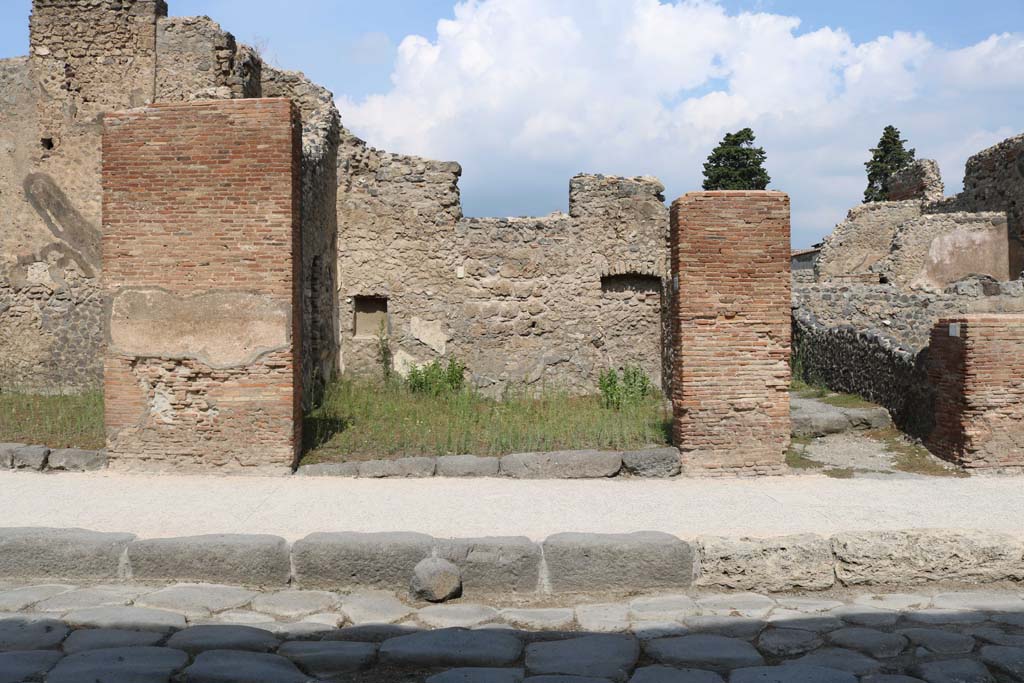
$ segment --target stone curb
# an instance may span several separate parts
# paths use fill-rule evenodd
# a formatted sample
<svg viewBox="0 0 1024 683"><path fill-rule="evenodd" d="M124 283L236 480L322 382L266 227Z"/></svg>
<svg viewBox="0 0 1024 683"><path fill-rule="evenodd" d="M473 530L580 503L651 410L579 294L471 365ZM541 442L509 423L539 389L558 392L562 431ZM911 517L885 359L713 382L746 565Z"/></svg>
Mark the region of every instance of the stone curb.
<svg viewBox="0 0 1024 683"><path fill-rule="evenodd" d="M139 540L132 534L69 529L18 527L0 529L0 579L115 582L193 582L332 590L362 588L407 591L416 564L430 556L452 561L462 573L464 596L676 591L695 586L729 590L770 592L811 591L850 586L907 586L941 582L979 584L1024 580L1024 541L1008 535L982 531L938 529L839 533L829 538L810 534L758 539L704 536L690 541L657 531L622 534L560 533L537 543L525 537L499 537L440 539L412 532L359 533L351 532L314 533L290 545L277 536L228 534Z"/></svg>
<svg viewBox="0 0 1024 683"><path fill-rule="evenodd" d="M0 468L40 471L92 471L107 468L108 462L106 450L88 450L73 448L51 449L42 445L29 445L17 443L0 443Z"/></svg>

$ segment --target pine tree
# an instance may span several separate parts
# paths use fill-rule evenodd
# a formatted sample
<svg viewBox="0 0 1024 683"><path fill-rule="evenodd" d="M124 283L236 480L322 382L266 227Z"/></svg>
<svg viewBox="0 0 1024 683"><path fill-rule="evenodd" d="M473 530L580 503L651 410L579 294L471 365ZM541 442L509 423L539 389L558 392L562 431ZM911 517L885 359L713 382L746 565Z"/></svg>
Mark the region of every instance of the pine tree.
<svg viewBox="0 0 1024 683"><path fill-rule="evenodd" d="M864 195L864 203L888 200L888 190L887 181L892 174L913 162L915 158L915 149L905 149L906 140L901 139L899 130L890 125L885 127L877 147L871 149L872 159L864 164L867 171L868 183Z"/></svg>
<svg viewBox="0 0 1024 683"><path fill-rule="evenodd" d="M712 151L704 165L703 190L764 190L771 180L763 165L766 159L764 148L752 146L755 139L754 132L749 128L745 128L735 133L727 133L717 147Z"/></svg>

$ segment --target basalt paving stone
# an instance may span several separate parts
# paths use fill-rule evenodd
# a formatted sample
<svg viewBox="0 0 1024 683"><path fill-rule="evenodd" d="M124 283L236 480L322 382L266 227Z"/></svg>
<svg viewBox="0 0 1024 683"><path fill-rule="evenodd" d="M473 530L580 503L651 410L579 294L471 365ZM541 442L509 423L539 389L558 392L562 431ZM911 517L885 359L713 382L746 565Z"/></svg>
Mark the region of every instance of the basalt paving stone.
<svg viewBox="0 0 1024 683"><path fill-rule="evenodd" d="M648 666L637 669L629 680L629 683L724 683L724 679L717 673L705 670L691 669L679 669L662 666Z"/></svg>
<svg viewBox="0 0 1024 683"><path fill-rule="evenodd" d="M400 601L391 594L381 591L365 591L343 596L341 610L354 625L371 624L389 624L397 622L412 614L414 610Z"/></svg>
<svg viewBox="0 0 1024 683"><path fill-rule="evenodd" d="M81 629L72 632L61 645L64 653L69 655L92 650L145 646L155 646L165 638L165 634L152 631L139 631L116 629Z"/></svg>
<svg viewBox="0 0 1024 683"><path fill-rule="evenodd" d="M928 683L996 683L996 680L984 665L976 660L966 659L955 659L921 663L915 668L914 673Z"/></svg>
<svg viewBox="0 0 1024 683"><path fill-rule="evenodd" d="M524 679L524 669L504 668L466 667L449 670L429 677L425 683L522 683Z"/></svg>
<svg viewBox="0 0 1024 683"><path fill-rule="evenodd" d="M262 624L254 624L249 626L270 632L281 640L321 640L325 634L334 629L330 625L308 622L266 622Z"/></svg>
<svg viewBox="0 0 1024 683"><path fill-rule="evenodd" d="M189 683L308 683L309 677L303 673L287 658L274 654L217 650L200 653L191 666L185 670L184 680Z"/></svg>
<svg viewBox="0 0 1024 683"><path fill-rule="evenodd" d="M422 632L422 628L417 626L386 624L367 624L347 627L330 631L324 635L323 640L351 641L380 643L392 638Z"/></svg>
<svg viewBox="0 0 1024 683"><path fill-rule="evenodd" d="M524 683L615 683L610 679L604 678L556 675L543 675L539 676L532 676L524 679Z"/></svg>
<svg viewBox="0 0 1024 683"><path fill-rule="evenodd" d="M903 611L921 609L931 606L932 598L924 595L908 593L887 593L883 594L867 594L855 596L852 602L853 604L898 611Z"/></svg>
<svg viewBox="0 0 1024 683"><path fill-rule="evenodd" d="M975 645L975 639L970 636L940 629L918 628L899 629L898 633L908 638L911 643L922 646L935 653L947 655L954 654L963 654L971 652Z"/></svg>
<svg viewBox="0 0 1024 683"><path fill-rule="evenodd" d="M59 662L47 676L47 683L168 683L173 675L187 665L189 656L178 650L159 647L128 647L89 651L67 656Z"/></svg>
<svg viewBox="0 0 1024 683"><path fill-rule="evenodd" d="M319 612L327 612L336 608L340 602L337 594L322 591L288 590L274 593L262 594L254 598L252 602L252 609L261 612L284 618L296 618Z"/></svg>
<svg viewBox="0 0 1024 683"><path fill-rule="evenodd" d="M500 613L501 618L508 623L520 628L533 629L562 629L570 627L574 621L575 616L573 609L563 608L535 608L533 609L503 609Z"/></svg>
<svg viewBox="0 0 1024 683"><path fill-rule="evenodd" d="M966 632L979 639L992 644L1016 647L1024 647L1024 635L1010 634L999 628L982 626L969 628Z"/></svg>
<svg viewBox="0 0 1024 683"><path fill-rule="evenodd" d="M321 612L302 617L302 621L308 623L313 623L325 625L334 628L340 627L347 619L345 614L338 612Z"/></svg>
<svg viewBox="0 0 1024 683"><path fill-rule="evenodd" d="M575 611L577 623L583 631L600 633L609 632L620 632L628 630L630 625L629 610L627 605L615 603L583 605L577 607Z"/></svg>
<svg viewBox="0 0 1024 683"><path fill-rule="evenodd" d="M816 613L825 612L840 607L844 604L841 601L799 597L779 597L776 602L780 608L798 611L808 613Z"/></svg>
<svg viewBox="0 0 1024 683"><path fill-rule="evenodd" d="M61 653L54 651L18 651L0 653L0 683L19 683L23 681L39 679L55 665L63 657Z"/></svg>
<svg viewBox="0 0 1024 683"><path fill-rule="evenodd" d="M766 622L760 619L743 617L717 616L688 617L683 623L692 633L707 633L736 638L750 639L758 635L766 626Z"/></svg>
<svg viewBox="0 0 1024 683"><path fill-rule="evenodd" d="M241 607L251 602L259 594L241 587L210 584L178 584L141 597L136 602L139 606L161 609L168 609L183 613L189 618L206 616L213 613Z"/></svg>
<svg viewBox="0 0 1024 683"><path fill-rule="evenodd" d="M281 645L276 653L291 660L303 671L310 675L322 678L336 676L369 668L375 662L377 655L377 646L372 643L366 643L335 641L291 641Z"/></svg>
<svg viewBox="0 0 1024 683"><path fill-rule="evenodd" d="M934 596L931 604L936 608L958 610L970 610L1019 613L1024 612L1024 599L1018 595L1004 592L988 591L964 591L966 592L945 593Z"/></svg>
<svg viewBox="0 0 1024 683"><path fill-rule="evenodd" d="M874 628L892 627L898 622L901 616L900 612L882 608L863 605L844 605L829 611L829 614L851 624Z"/></svg>
<svg viewBox="0 0 1024 683"><path fill-rule="evenodd" d="M637 662L640 650L638 641L633 636L616 634L599 634L557 641L533 643L526 647L525 662L527 673L532 676L545 675L584 676L605 678L617 681L625 681Z"/></svg>
<svg viewBox="0 0 1024 683"><path fill-rule="evenodd" d="M860 675L878 672L881 670L881 664L876 660L856 651L834 647L826 647L792 661L786 664L798 664L804 666L815 666L825 668L837 669Z"/></svg>
<svg viewBox="0 0 1024 683"><path fill-rule="evenodd" d="M97 607L73 611L63 616L63 621L73 627L160 631L164 632L186 628L186 621L183 615L171 611L138 607Z"/></svg>
<svg viewBox="0 0 1024 683"><path fill-rule="evenodd" d="M823 644L821 637L814 632L787 628L769 628L762 632L757 641L757 647L762 653L771 657L786 657L803 654L817 648Z"/></svg>
<svg viewBox="0 0 1024 683"><path fill-rule="evenodd" d="M272 619L267 614L250 610L232 610L220 613L212 617L212 622L246 625L253 625L266 623Z"/></svg>
<svg viewBox="0 0 1024 683"><path fill-rule="evenodd" d="M833 615L817 613L809 614L795 610L785 609L774 609L767 619L768 624L776 627L798 629L819 632L831 631L842 628L844 624L842 620Z"/></svg>
<svg viewBox="0 0 1024 683"><path fill-rule="evenodd" d="M0 620L0 651L39 650L53 649L59 646L69 632L68 627L60 621L48 618L26 617L17 616Z"/></svg>
<svg viewBox="0 0 1024 683"><path fill-rule="evenodd" d="M962 610L953 610L932 608L904 613L904 618L911 622L935 625L956 625L981 623L987 619L985 615L978 612Z"/></svg>
<svg viewBox="0 0 1024 683"><path fill-rule="evenodd" d="M0 592L0 612L10 611L14 612L25 609L39 602L58 594L73 590L75 586L59 584L48 584L44 585L28 586Z"/></svg>
<svg viewBox="0 0 1024 683"><path fill-rule="evenodd" d="M226 625L202 625L189 627L172 635L167 642L167 646L187 652L194 655L201 652L213 650L232 650L256 652L270 652L277 648L280 643L279 639L269 631L249 626Z"/></svg>
<svg viewBox="0 0 1024 683"><path fill-rule="evenodd" d="M845 671L823 667L791 665L764 667L753 667L734 670L730 675L729 683L857 683L857 677L853 674Z"/></svg>
<svg viewBox="0 0 1024 683"><path fill-rule="evenodd" d="M701 598L697 601L704 615L733 616L741 616L751 618L765 618L772 609L776 607L775 601L763 595L747 592L742 593L714 595Z"/></svg>
<svg viewBox="0 0 1024 683"><path fill-rule="evenodd" d="M925 683L922 679L910 676L899 674L874 674L862 678L860 683Z"/></svg>
<svg viewBox="0 0 1024 683"><path fill-rule="evenodd" d="M633 620L679 621L691 616L696 616L700 614L700 609L693 599L685 595L662 595L664 596L645 597L634 599L629 603L630 615Z"/></svg>
<svg viewBox="0 0 1024 683"><path fill-rule="evenodd" d="M687 635L690 631L685 626L677 622L665 621L666 622L650 621L642 621L640 622L633 622L630 626L630 631L638 638L642 640L648 640L667 637Z"/></svg>
<svg viewBox="0 0 1024 683"><path fill-rule="evenodd" d="M423 623L436 628L449 628L460 627L467 628L495 620L499 615L499 611L492 607L474 604L453 604L449 605L433 605L419 610L416 617Z"/></svg>
<svg viewBox="0 0 1024 683"><path fill-rule="evenodd" d="M832 643L841 647L857 650L877 658L891 658L901 653L905 648L908 642L907 638L898 634L889 633L862 627L851 627L837 630L827 634L827 639Z"/></svg>
<svg viewBox="0 0 1024 683"><path fill-rule="evenodd" d="M644 646L645 652L657 662L669 665L701 668L724 669L763 665L764 661L760 653L749 643L743 640L716 635L701 634L672 638L658 639L647 642Z"/></svg>
<svg viewBox="0 0 1024 683"><path fill-rule="evenodd" d="M1010 677L1015 681L1024 681L1024 648L1011 647L1007 646L988 645L981 648L980 655L983 662L992 670Z"/></svg>
<svg viewBox="0 0 1024 683"><path fill-rule="evenodd" d="M517 661L523 649L523 642L513 635L490 631L472 631L460 629L442 629L401 636L384 641L379 650L380 661L384 664L403 666L432 666L441 667L476 666L491 667L512 665Z"/></svg>
<svg viewBox="0 0 1024 683"><path fill-rule="evenodd" d="M50 612L66 612L79 609L104 606L124 606L129 604L145 591L141 588L126 586L99 586L67 591L53 596L39 602L34 608L39 611Z"/></svg>

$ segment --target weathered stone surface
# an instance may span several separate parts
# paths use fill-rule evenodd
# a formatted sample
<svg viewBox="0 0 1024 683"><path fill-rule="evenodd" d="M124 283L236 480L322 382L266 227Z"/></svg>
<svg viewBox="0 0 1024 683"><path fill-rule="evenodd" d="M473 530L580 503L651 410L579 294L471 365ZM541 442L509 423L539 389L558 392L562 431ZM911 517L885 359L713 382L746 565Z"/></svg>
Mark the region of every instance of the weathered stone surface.
<svg viewBox="0 0 1024 683"><path fill-rule="evenodd" d="M848 672L824 667L795 665L784 665L780 666L743 668L733 671L730 677L730 683L856 683L858 677Z"/></svg>
<svg viewBox="0 0 1024 683"><path fill-rule="evenodd" d="M52 470L77 471L92 471L102 469L107 466L107 455L105 450L87 450L69 448L65 449L54 449L49 452L47 467Z"/></svg>
<svg viewBox="0 0 1024 683"><path fill-rule="evenodd" d="M333 476L354 477L358 476L359 470L359 462L343 462L341 463L321 463L302 465L297 468L295 474L299 476Z"/></svg>
<svg viewBox="0 0 1024 683"><path fill-rule="evenodd" d="M21 443L0 443L0 469L13 467L13 457L16 450L26 445Z"/></svg>
<svg viewBox="0 0 1024 683"><path fill-rule="evenodd" d="M173 634L167 642L167 646L193 654L213 650L232 650L258 652L270 652L277 648L280 642L273 634L265 630L248 626L224 624L226 625L199 625L190 627Z"/></svg>
<svg viewBox="0 0 1024 683"><path fill-rule="evenodd" d="M281 587L287 585L291 567L288 544L283 538L269 535L224 534L140 540L131 544L127 550L135 580L158 581L183 581Z"/></svg>
<svg viewBox="0 0 1024 683"><path fill-rule="evenodd" d="M55 664L62 658L62 653L51 651L20 651L16 652L0 652L0 683L18 683L29 680L41 680L44 674L52 669Z"/></svg>
<svg viewBox="0 0 1024 683"><path fill-rule="evenodd" d="M769 612L775 608L775 602L770 598L760 594L746 592L748 593L733 593L713 595L702 597L697 601L704 615L733 616L755 617L759 618L767 616Z"/></svg>
<svg viewBox="0 0 1024 683"><path fill-rule="evenodd" d="M363 591L342 597L342 610L354 625L382 625L391 624L400 620L413 613L414 610L397 599L389 593L377 591Z"/></svg>
<svg viewBox="0 0 1024 683"><path fill-rule="evenodd" d="M522 683L524 676L523 669L505 668L464 667L449 670L440 674L436 674L426 679L426 683Z"/></svg>
<svg viewBox="0 0 1024 683"><path fill-rule="evenodd" d="M932 604L933 608L945 609L1002 612L1014 614L1024 614L1024 599L1019 594L1002 591L963 591L954 593L942 593L933 597Z"/></svg>
<svg viewBox="0 0 1024 683"><path fill-rule="evenodd" d="M51 597L74 589L74 586L63 584L44 584L46 585L27 586L0 592L0 612L12 611L18 611L45 600Z"/></svg>
<svg viewBox="0 0 1024 683"><path fill-rule="evenodd" d="M437 476L452 477L496 477L499 473L499 457L483 457L471 455L450 455L437 457Z"/></svg>
<svg viewBox="0 0 1024 683"><path fill-rule="evenodd" d="M841 670L860 675L876 672L881 669L881 664L874 659L860 653L847 649L832 647L826 647L806 655L796 660L792 663L807 666L816 666Z"/></svg>
<svg viewBox="0 0 1024 683"><path fill-rule="evenodd" d="M638 668L630 679L628 683L724 683L724 679L715 672L695 669L678 669L661 666L648 666Z"/></svg>
<svg viewBox="0 0 1024 683"><path fill-rule="evenodd" d="M41 470L46 466L47 460L50 450L46 446L38 445L25 445L13 449L12 457L12 464L15 469Z"/></svg>
<svg viewBox="0 0 1024 683"><path fill-rule="evenodd" d="M182 629L186 626L185 617L180 614L164 610L135 607L99 607L73 611L64 616L63 620L73 627L158 631L168 631Z"/></svg>
<svg viewBox="0 0 1024 683"><path fill-rule="evenodd" d="M34 609L41 612L64 612L93 607L127 605L139 595L144 590L138 587L114 585L102 585L94 587L72 590L55 595L36 604Z"/></svg>
<svg viewBox="0 0 1024 683"><path fill-rule="evenodd" d="M758 650L771 657L786 657L806 653L821 646L823 642L819 635L813 632L794 628L770 628L762 632L757 641Z"/></svg>
<svg viewBox="0 0 1024 683"><path fill-rule="evenodd" d="M516 609L502 609L500 615L507 623L520 628L540 630L558 630L570 628L574 620L574 610L565 608L534 608Z"/></svg>
<svg viewBox="0 0 1024 683"><path fill-rule="evenodd" d="M431 557L421 560L414 568L413 575L410 587L410 593L414 598L431 602L442 602L458 597L462 594L462 577L459 568L453 563L438 557Z"/></svg>
<svg viewBox="0 0 1024 683"><path fill-rule="evenodd" d="M984 665L977 661L968 659L955 659L921 663L915 668L915 673L929 683L995 683L996 679L991 675Z"/></svg>
<svg viewBox="0 0 1024 683"><path fill-rule="evenodd" d="M626 451L621 454L623 470L630 474L640 477L665 478L678 475L681 471L681 461L679 451L676 447L666 447L662 448L652 448L634 451Z"/></svg>
<svg viewBox="0 0 1024 683"><path fill-rule="evenodd" d="M994 645L986 645L980 649L981 660L991 669L1016 681L1024 680L1024 648Z"/></svg>
<svg viewBox="0 0 1024 683"><path fill-rule="evenodd" d="M817 632L824 632L842 628L844 624L840 618L830 614L815 613L809 614L793 610L777 608L768 616L768 623L773 626L787 628L800 629Z"/></svg>
<svg viewBox="0 0 1024 683"><path fill-rule="evenodd" d="M947 610L931 608L914 611L904 614L906 620L923 624L936 625L959 625L980 623L986 620L986 614L977 612L957 610Z"/></svg>
<svg viewBox="0 0 1024 683"><path fill-rule="evenodd" d="M685 620L685 624L691 633L710 633L729 637L749 639L755 637L765 626L765 620L757 618L738 616L708 615L690 617Z"/></svg>
<svg viewBox="0 0 1024 683"><path fill-rule="evenodd" d="M1024 574L1021 542L1008 535L980 531L915 530L909 531L855 532L839 533L831 539L836 558L836 576L844 585L919 584L937 581L996 581L1021 578Z"/></svg>
<svg viewBox="0 0 1024 683"><path fill-rule="evenodd" d="M746 590L760 590L776 592L798 589L819 590L830 588L835 582L832 551L828 540L811 533L770 539L732 539L708 536L699 538L697 542L700 559L700 573L696 581L697 585Z"/></svg>
<svg viewBox="0 0 1024 683"><path fill-rule="evenodd" d="M686 636L652 640L645 644L645 652L655 660L661 663L675 666L704 667L718 669L727 669L762 665L764 661L760 654L749 642L724 636L699 634Z"/></svg>
<svg viewBox="0 0 1024 683"><path fill-rule="evenodd" d="M492 631L452 629L443 629L401 636L387 640L380 647L379 655L381 663L408 666L450 666L454 667L465 666L490 667L510 666L518 660L523 648L522 642L514 636Z"/></svg>
<svg viewBox="0 0 1024 683"><path fill-rule="evenodd" d="M73 631L62 644L63 651L68 655L86 651L129 647L154 646L164 638L164 634L157 631L146 631L97 628L99 629L81 629Z"/></svg>
<svg viewBox="0 0 1024 683"><path fill-rule="evenodd" d="M829 611L829 614L848 623L874 628L892 627L898 620L901 614L895 611L863 605L844 605Z"/></svg>
<svg viewBox="0 0 1024 683"><path fill-rule="evenodd" d="M617 603L598 604L580 605L575 610L577 622L583 631L603 633L608 632L619 632L626 631L630 625L630 611L628 605Z"/></svg>
<svg viewBox="0 0 1024 683"><path fill-rule="evenodd" d="M537 590L541 559L541 546L526 537L487 537L438 540L437 545L438 555L456 564L461 570L463 582L463 594L467 596L518 593L532 593Z"/></svg>
<svg viewBox="0 0 1024 683"><path fill-rule="evenodd" d="M525 658L526 670L530 676L550 674L559 675L600 677L624 682L639 658L639 643L633 636L608 634L587 636L558 641L534 643L527 646Z"/></svg>
<svg viewBox="0 0 1024 683"><path fill-rule="evenodd" d="M397 591L406 590L415 565L430 554L435 540L424 534L399 532L389 533L364 533L342 532L338 533L314 533L294 543L292 555L296 579L301 587L331 590L352 586L384 588Z"/></svg>
<svg viewBox="0 0 1024 683"><path fill-rule="evenodd" d="M462 627L467 628L495 620L499 614L498 610L489 606L469 604L453 604L451 605L435 605L421 609L418 613L418 619L429 626L442 628L453 627Z"/></svg>
<svg viewBox="0 0 1024 683"><path fill-rule="evenodd" d="M527 479L562 478L601 478L614 476L622 468L622 457L620 452L590 450L564 451L517 453L500 457L500 475L516 478Z"/></svg>
<svg viewBox="0 0 1024 683"><path fill-rule="evenodd" d="M779 596L776 601L779 607L811 614L816 613L822 613L843 606L843 602L837 600L833 600L795 596Z"/></svg>
<svg viewBox="0 0 1024 683"><path fill-rule="evenodd" d="M63 641L69 632L67 626L61 622L53 619L24 616L15 616L0 620L0 652L9 651L42 650L55 648Z"/></svg>
<svg viewBox="0 0 1024 683"><path fill-rule="evenodd" d="M67 656L57 664L47 677L48 683L80 683L87 681L94 683L167 683L172 675L187 665L188 657L185 653L174 649L142 646L88 651Z"/></svg>
<svg viewBox="0 0 1024 683"><path fill-rule="evenodd" d="M904 636L861 627L851 627L835 630L828 634L828 640L838 646L864 652L876 658L887 658L896 656L904 650L908 641Z"/></svg>
<svg viewBox="0 0 1024 683"><path fill-rule="evenodd" d="M929 607L932 601L931 597L917 594L897 593L885 593L881 594L864 594L855 596L851 603L855 605L862 605L875 608L904 611L921 609Z"/></svg>
<svg viewBox="0 0 1024 683"><path fill-rule="evenodd" d="M661 595L633 599L629 604L631 618L635 620L651 620L676 621L700 614L700 609L694 600L686 595Z"/></svg>
<svg viewBox="0 0 1024 683"><path fill-rule="evenodd" d="M973 650L976 641L970 636L940 629L918 628L899 629L898 633L909 639L914 645L922 646L937 654L949 655L954 654L966 654Z"/></svg>
<svg viewBox="0 0 1024 683"><path fill-rule="evenodd" d="M0 577L13 577L23 580L27 578L56 578L72 580L110 581L118 579L121 558L129 542L135 538L133 534L96 532L79 529L60 529L25 527L0 528Z"/></svg>
<svg viewBox="0 0 1024 683"><path fill-rule="evenodd" d="M290 660L278 655L262 653L216 650L200 653L192 665L185 669L185 680L189 683L236 683L241 680L250 683L308 683L308 677L300 672Z"/></svg>
<svg viewBox="0 0 1024 683"><path fill-rule="evenodd" d="M324 635L324 640L348 641L381 643L386 640L400 636L421 632L422 628L404 624L400 625L394 624L365 624L361 625L351 626L331 631Z"/></svg>
<svg viewBox="0 0 1024 683"><path fill-rule="evenodd" d="M525 679L525 683L615 683L610 679L602 677L601 678L586 676L545 675L539 676L531 676Z"/></svg>
<svg viewBox="0 0 1024 683"><path fill-rule="evenodd" d="M366 478L381 478L388 477L411 478L432 477L436 472L436 458L428 457L407 457L388 460L371 460L359 462L359 477Z"/></svg>
<svg viewBox="0 0 1024 683"><path fill-rule="evenodd" d="M678 622L672 621L632 621L628 631L642 641L646 641L652 639L687 635L691 630Z"/></svg>
<svg viewBox="0 0 1024 683"><path fill-rule="evenodd" d="M258 593L235 586L208 584L178 584L140 597L136 602L139 606L178 611L190 618L194 617L201 618L213 613L240 607L251 602Z"/></svg>
<svg viewBox="0 0 1024 683"><path fill-rule="evenodd" d="M287 618L297 618L319 612L326 612L338 606L339 598L336 594L324 591L288 590L257 595L252 602L252 608L256 611Z"/></svg>
<svg viewBox="0 0 1024 683"><path fill-rule="evenodd" d="M556 593L591 592L610 590L659 590L684 588L692 582L694 557L690 545L671 535L659 532L638 532L630 534L597 534L569 533L555 534L544 541L544 556L547 562L551 589Z"/></svg>
<svg viewBox="0 0 1024 683"><path fill-rule="evenodd" d="M324 678L365 669L372 665L376 659L377 646L372 643L333 641L310 642L306 641L293 641L282 644L278 650L278 654L292 660L297 666L308 674L320 678Z"/></svg>

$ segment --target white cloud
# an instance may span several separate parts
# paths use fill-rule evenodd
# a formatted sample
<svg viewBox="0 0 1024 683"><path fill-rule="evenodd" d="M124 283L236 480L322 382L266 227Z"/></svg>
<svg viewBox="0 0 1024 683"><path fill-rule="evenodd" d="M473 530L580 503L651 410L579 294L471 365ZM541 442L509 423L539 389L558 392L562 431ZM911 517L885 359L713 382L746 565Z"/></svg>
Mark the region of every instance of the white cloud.
<svg viewBox="0 0 1024 683"><path fill-rule="evenodd" d="M466 213L545 213L565 206L568 176L580 171L626 175L653 174L664 180L668 199L700 186L702 162L724 132L751 125L766 149L773 188L789 191L793 200L794 244L805 245L823 236L861 197L864 181L862 165L885 124L896 124L922 156L941 160L948 192L958 189L966 156L1019 130L1019 112L1024 104L1024 34L1001 34L955 51L939 48L924 35L900 32L858 44L841 28L801 32L799 18L763 13L731 14L711 0L591 0L469 0L455 6L454 19L438 21L436 41L409 35L398 47L390 91L355 101L339 98L344 123L375 146L393 151L461 161L466 171L461 182Z"/></svg>

